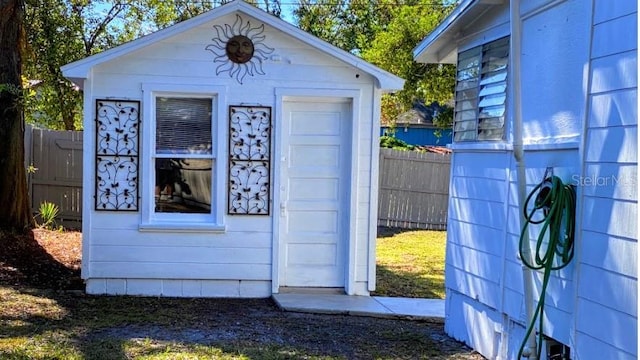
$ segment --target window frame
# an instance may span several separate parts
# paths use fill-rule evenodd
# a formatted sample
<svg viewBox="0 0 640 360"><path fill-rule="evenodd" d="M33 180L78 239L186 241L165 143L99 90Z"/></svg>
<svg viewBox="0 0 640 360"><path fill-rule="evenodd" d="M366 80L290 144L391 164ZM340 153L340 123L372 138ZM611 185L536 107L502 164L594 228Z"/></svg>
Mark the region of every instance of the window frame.
<svg viewBox="0 0 640 360"><path fill-rule="evenodd" d="M226 195L226 166L227 160L224 156L227 129L225 112L226 106L226 86L155 84L143 84L143 119L141 128L143 143L141 180L142 184L141 200L142 214L139 226L139 231L187 231L224 232ZM212 160L211 209L210 213L161 213L155 211L155 158L176 157L172 155L156 153L156 100L161 97L178 98L207 98L211 99L212 110L211 119L212 145L211 154L192 155L181 154L177 157L189 157L206 158Z"/></svg>
<svg viewBox="0 0 640 360"><path fill-rule="evenodd" d="M456 64L456 80L454 94L454 117L452 126L453 132L453 144L486 143L495 143L507 141L507 116L509 100L508 92L509 86L510 36L503 36L485 43L471 47L459 52ZM481 125L480 119L488 116L481 117L481 110L495 108L500 106L495 104L480 107L482 101L498 97L503 97L502 127L500 128L502 132L499 139L485 139L479 138ZM492 50L501 49L506 46L507 55L496 59L504 61L504 70L497 70L483 71L488 64L487 56ZM501 71L505 71L503 80L485 82L491 77L483 78L483 75L493 73L492 77ZM491 87L504 86L502 91L482 95L483 89ZM456 139L456 134L464 131L474 134L473 138ZM471 75L462 80L461 78L465 71L474 70L478 72L476 76ZM462 67L460 62L467 62L476 57L475 65ZM461 128L465 122L471 126L463 130ZM474 97L466 97L464 93L474 93ZM489 119L494 120L500 118L494 116ZM498 44L505 41L507 44ZM467 85L474 82L471 87ZM466 53L471 55L465 57ZM473 114L473 118L468 117ZM472 60L469 64L473 64Z"/></svg>

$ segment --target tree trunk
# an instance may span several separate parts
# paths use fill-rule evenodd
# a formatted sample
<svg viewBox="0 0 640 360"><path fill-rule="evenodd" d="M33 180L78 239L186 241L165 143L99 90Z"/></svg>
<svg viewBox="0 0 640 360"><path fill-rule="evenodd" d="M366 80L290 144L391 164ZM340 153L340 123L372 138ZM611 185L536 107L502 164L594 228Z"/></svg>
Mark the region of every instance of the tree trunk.
<svg viewBox="0 0 640 360"><path fill-rule="evenodd" d="M13 231L25 234L33 225L33 220L29 204L24 157L24 123L22 99L21 70L21 50L23 30L24 0L0 0L0 170L0 230Z"/></svg>

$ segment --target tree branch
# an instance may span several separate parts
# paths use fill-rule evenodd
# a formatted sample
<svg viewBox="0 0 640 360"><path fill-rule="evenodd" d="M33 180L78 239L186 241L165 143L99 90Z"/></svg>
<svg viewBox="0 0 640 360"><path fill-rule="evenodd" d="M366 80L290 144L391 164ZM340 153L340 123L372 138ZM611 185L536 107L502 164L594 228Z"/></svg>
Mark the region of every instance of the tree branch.
<svg viewBox="0 0 640 360"><path fill-rule="evenodd" d="M126 5L118 1L111 8L105 17L96 27L93 32L90 36L88 40L86 38L82 39L84 40L86 56L90 56L93 48L97 39L105 30L109 23L113 21L120 13Z"/></svg>

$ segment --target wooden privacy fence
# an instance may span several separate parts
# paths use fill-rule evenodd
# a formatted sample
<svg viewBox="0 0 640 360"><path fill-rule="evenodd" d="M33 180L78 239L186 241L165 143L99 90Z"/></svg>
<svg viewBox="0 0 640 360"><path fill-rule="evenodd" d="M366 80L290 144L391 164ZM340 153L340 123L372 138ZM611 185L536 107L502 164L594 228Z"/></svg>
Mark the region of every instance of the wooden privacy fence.
<svg viewBox="0 0 640 360"><path fill-rule="evenodd" d="M450 154L425 153L413 151L404 151L382 148L380 152L378 225L405 228L435 229L446 230L449 181ZM44 201L52 202L60 208L58 223L68 228L80 228L82 216L82 131L57 131L37 129L27 125L25 132L25 166L37 169L28 174L28 179L32 210L36 213Z"/></svg>
<svg viewBox="0 0 640 360"><path fill-rule="evenodd" d="M448 194L450 171L450 154L441 154L425 152L403 151L383 148L380 149L378 225L405 228L445 230L447 223Z"/></svg>
<svg viewBox="0 0 640 360"><path fill-rule="evenodd" d="M81 228L82 200L82 131L57 131L37 129L27 125L25 131L25 162L28 169L34 169L28 173L28 184L32 210L36 215L41 203L46 201L56 204L59 208L60 212L57 218L57 223L68 228Z"/></svg>

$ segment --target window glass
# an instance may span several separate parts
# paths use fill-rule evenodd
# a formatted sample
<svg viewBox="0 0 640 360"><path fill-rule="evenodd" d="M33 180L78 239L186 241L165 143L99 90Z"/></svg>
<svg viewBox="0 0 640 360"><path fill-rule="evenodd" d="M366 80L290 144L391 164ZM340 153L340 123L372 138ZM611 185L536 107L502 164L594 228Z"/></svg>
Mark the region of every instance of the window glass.
<svg viewBox="0 0 640 360"><path fill-rule="evenodd" d="M458 131L467 131L476 129L476 121L460 121L455 123L455 130Z"/></svg>
<svg viewBox="0 0 640 360"><path fill-rule="evenodd" d="M509 47L509 38L507 37L461 52L458 56L458 67L455 100L454 133L454 141L497 140L502 140L504 133L504 118L506 106L507 74Z"/></svg>
<svg viewBox="0 0 640 360"><path fill-rule="evenodd" d="M208 214L212 212L212 192L214 160L212 154L212 98L156 97L156 139L154 164L155 186L155 203L154 212L159 213L192 213Z"/></svg>
<svg viewBox="0 0 640 360"><path fill-rule="evenodd" d="M481 108L488 107L502 105L505 103L506 95L504 94L493 94L495 95L486 96L482 97L481 102L480 100L479 105Z"/></svg>
<svg viewBox="0 0 640 360"><path fill-rule="evenodd" d="M157 158L155 162L155 181L156 186L155 203L155 212L164 213L211 213L211 207L212 191L211 191L213 163L211 159L185 158Z"/></svg>
<svg viewBox="0 0 640 360"><path fill-rule="evenodd" d="M481 96L485 96L495 94L505 94L506 90L506 82L500 82L498 83L491 84L483 86L482 85L479 95Z"/></svg>

